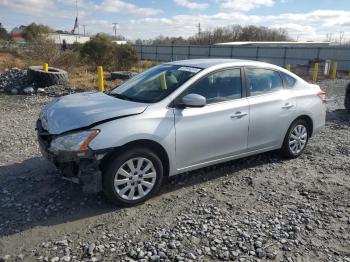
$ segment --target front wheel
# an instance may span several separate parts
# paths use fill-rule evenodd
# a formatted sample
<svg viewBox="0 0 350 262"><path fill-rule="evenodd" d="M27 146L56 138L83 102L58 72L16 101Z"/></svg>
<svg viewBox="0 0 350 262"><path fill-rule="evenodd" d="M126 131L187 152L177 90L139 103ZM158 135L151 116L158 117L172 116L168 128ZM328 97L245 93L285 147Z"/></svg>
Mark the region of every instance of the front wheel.
<svg viewBox="0 0 350 262"><path fill-rule="evenodd" d="M309 134L308 125L306 121L302 119L296 119L289 128L285 137L281 151L282 155L289 158L295 158L301 155L305 148L308 142L309 136Z"/></svg>
<svg viewBox="0 0 350 262"><path fill-rule="evenodd" d="M163 177L163 166L161 161L157 155L152 151L146 148L132 148L115 157L113 160L113 156L105 169L103 187L104 192L107 198L115 204L125 206L131 206L145 201L157 192L161 185Z"/></svg>

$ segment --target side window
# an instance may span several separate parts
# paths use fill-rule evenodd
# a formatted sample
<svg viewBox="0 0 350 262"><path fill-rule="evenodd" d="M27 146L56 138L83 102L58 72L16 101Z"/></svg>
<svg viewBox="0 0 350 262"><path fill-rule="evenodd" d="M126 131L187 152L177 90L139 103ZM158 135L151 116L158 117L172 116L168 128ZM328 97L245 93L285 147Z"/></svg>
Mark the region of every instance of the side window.
<svg viewBox="0 0 350 262"><path fill-rule="evenodd" d="M187 90L187 94L193 93L198 94L204 96L207 100L207 104L237 99L242 97L242 92L241 69L229 69L210 74L196 82Z"/></svg>
<svg viewBox="0 0 350 262"><path fill-rule="evenodd" d="M296 79L293 77L285 73L282 73L283 76L285 80L286 85L288 88L292 88L295 84L296 83Z"/></svg>
<svg viewBox="0 0 350 262"><path fill-rule="evenodd" d="M247 75L249 86L250 96L254 96L269 93L283 89L283 83L281 78L279 74L275 71L266 69L256 68L248 68L247 71Z"/></svg>

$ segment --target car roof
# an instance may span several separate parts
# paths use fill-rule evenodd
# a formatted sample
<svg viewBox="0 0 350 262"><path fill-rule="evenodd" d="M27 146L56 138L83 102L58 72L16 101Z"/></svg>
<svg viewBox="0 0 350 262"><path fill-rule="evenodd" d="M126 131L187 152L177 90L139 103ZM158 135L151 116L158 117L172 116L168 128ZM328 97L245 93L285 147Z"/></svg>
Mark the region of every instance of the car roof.
<svg viewBox="0 0 350 262"><path fill-rule="evenodd" d="M201 68L203 69L212 67L217 65L224 64L230 64L234 63L241 66L244 65L254 65L267 66L267 65L271 66L271 64L255 61L249 60L233 59L213 58L207 58L205 59L192 59L175 61L166 63L167 64L178 65L192 67Z"/></svg>

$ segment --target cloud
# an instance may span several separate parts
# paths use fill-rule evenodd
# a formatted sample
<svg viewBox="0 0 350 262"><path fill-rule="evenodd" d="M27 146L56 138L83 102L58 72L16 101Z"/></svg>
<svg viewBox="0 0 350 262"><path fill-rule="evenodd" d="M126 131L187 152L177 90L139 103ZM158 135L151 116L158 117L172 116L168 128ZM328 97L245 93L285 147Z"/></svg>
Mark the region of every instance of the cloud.
<svg viewBox="0 0 350 262"><path fill-rule="evenodd" d="M43 22L39 22L37 18L39 17L43 21L47 21L51 20L55 18L68 19L75 18L76 9L71 9L59 8L58 4L64 1L68 2L73 0L56 0L52 1L42 0L0 0L0 9L7 10L3 13L8 13L12 14L13 12L27 16L33 17L30 22L45 23ZM80 18L84 17L90 14L87 8L86 10L79 10L79 16ZM17 21L21 16L17 15L13 15Z"/></svg>
<svg viewBox="0 0 350 262"><path fill-rule="evenodd" d="M193 10L203 10L209 7L209 4L207 3L199 3L186 0L174 0L175 3L179 6L187 8Z"/></svg>
<svg viewBox="0 0 350 262"><path fill-rule="evenodd" d="M53 1L41 0L0 0L0 6L2 6L6 8L20 11L21 13L25 13L40 16L47 14L46 12L53 10L54 10L55 5Z"/></svg>
<svg viewBox="0 0 350 262"><path fill-rule="evenodd" d="M295 38L299 37L299 40L324 40L326 34L330 32L350 31L350 11L332 10L316 10L316 11L305 13L287 13L276 15L250 15L243 12L222 12L210 15L206 14L192 15L178 15L168 18L145 18L137 20L133 20L133 27L136 28L141 32L139 36L134 36L148 39L160 34L172 36L180 36L187 37L195 34L198 30L196 25L200 22L204 30L222 26L232 25L234 24L263 26L275 28L285 28L291 36ZM156 28L158 30L152 30Z"/></svg>
<svg viewBox="0 0 350 262"><path fill-rule="evenodd" d="M240 11L248 11L262 6L266 6L269 7L274 5L274 0L230 0L222 3L220 6L223 9L228 9Z"/></svg>
<svg viewBox="0 0 350 262"><path fill-rule="evenodd" d="M163 12L163 11L159 9L149 8L145 8L137 6L136 5L119 0L105 0L99 5L95 5L95 10L100 10L104 12L125 12L132 15L149 16L155 15Z"/></svg>

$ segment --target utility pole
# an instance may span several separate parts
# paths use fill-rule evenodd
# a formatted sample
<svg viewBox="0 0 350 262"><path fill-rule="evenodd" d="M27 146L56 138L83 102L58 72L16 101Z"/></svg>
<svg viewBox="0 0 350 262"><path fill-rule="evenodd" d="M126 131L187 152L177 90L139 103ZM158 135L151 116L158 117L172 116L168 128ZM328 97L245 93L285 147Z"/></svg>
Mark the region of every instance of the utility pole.
<svg viewBox="0 0 350 262"><path fill-rule="evenodd" d="M116 33L117 29L117 25L119 25L119 23L115 22L113 23L111 24L113 24L113 28L114 32L115 40L117 40L117 34Z"/></svg>
<svg viewBox="0 0 350 262"><path fill-rule="evenodd" d="M198 24L198 43L200 46L201 42L201 26L199 22Z"/></svg>
<svg viewBox="0 0 350 262"><path fill-rule="evenodd" d="M81 25L83 26L84 33L84 37L86 32L85 29L86 25L85 24Z"/></svg>
<svg viewBox="0 0 350 262"><path fill-rule="evenodd" d="M76 0L76 16L77 22L78 36L80 34L79 29L79 23L78 19L79 13L78 4L78 0Z"/></svg>

